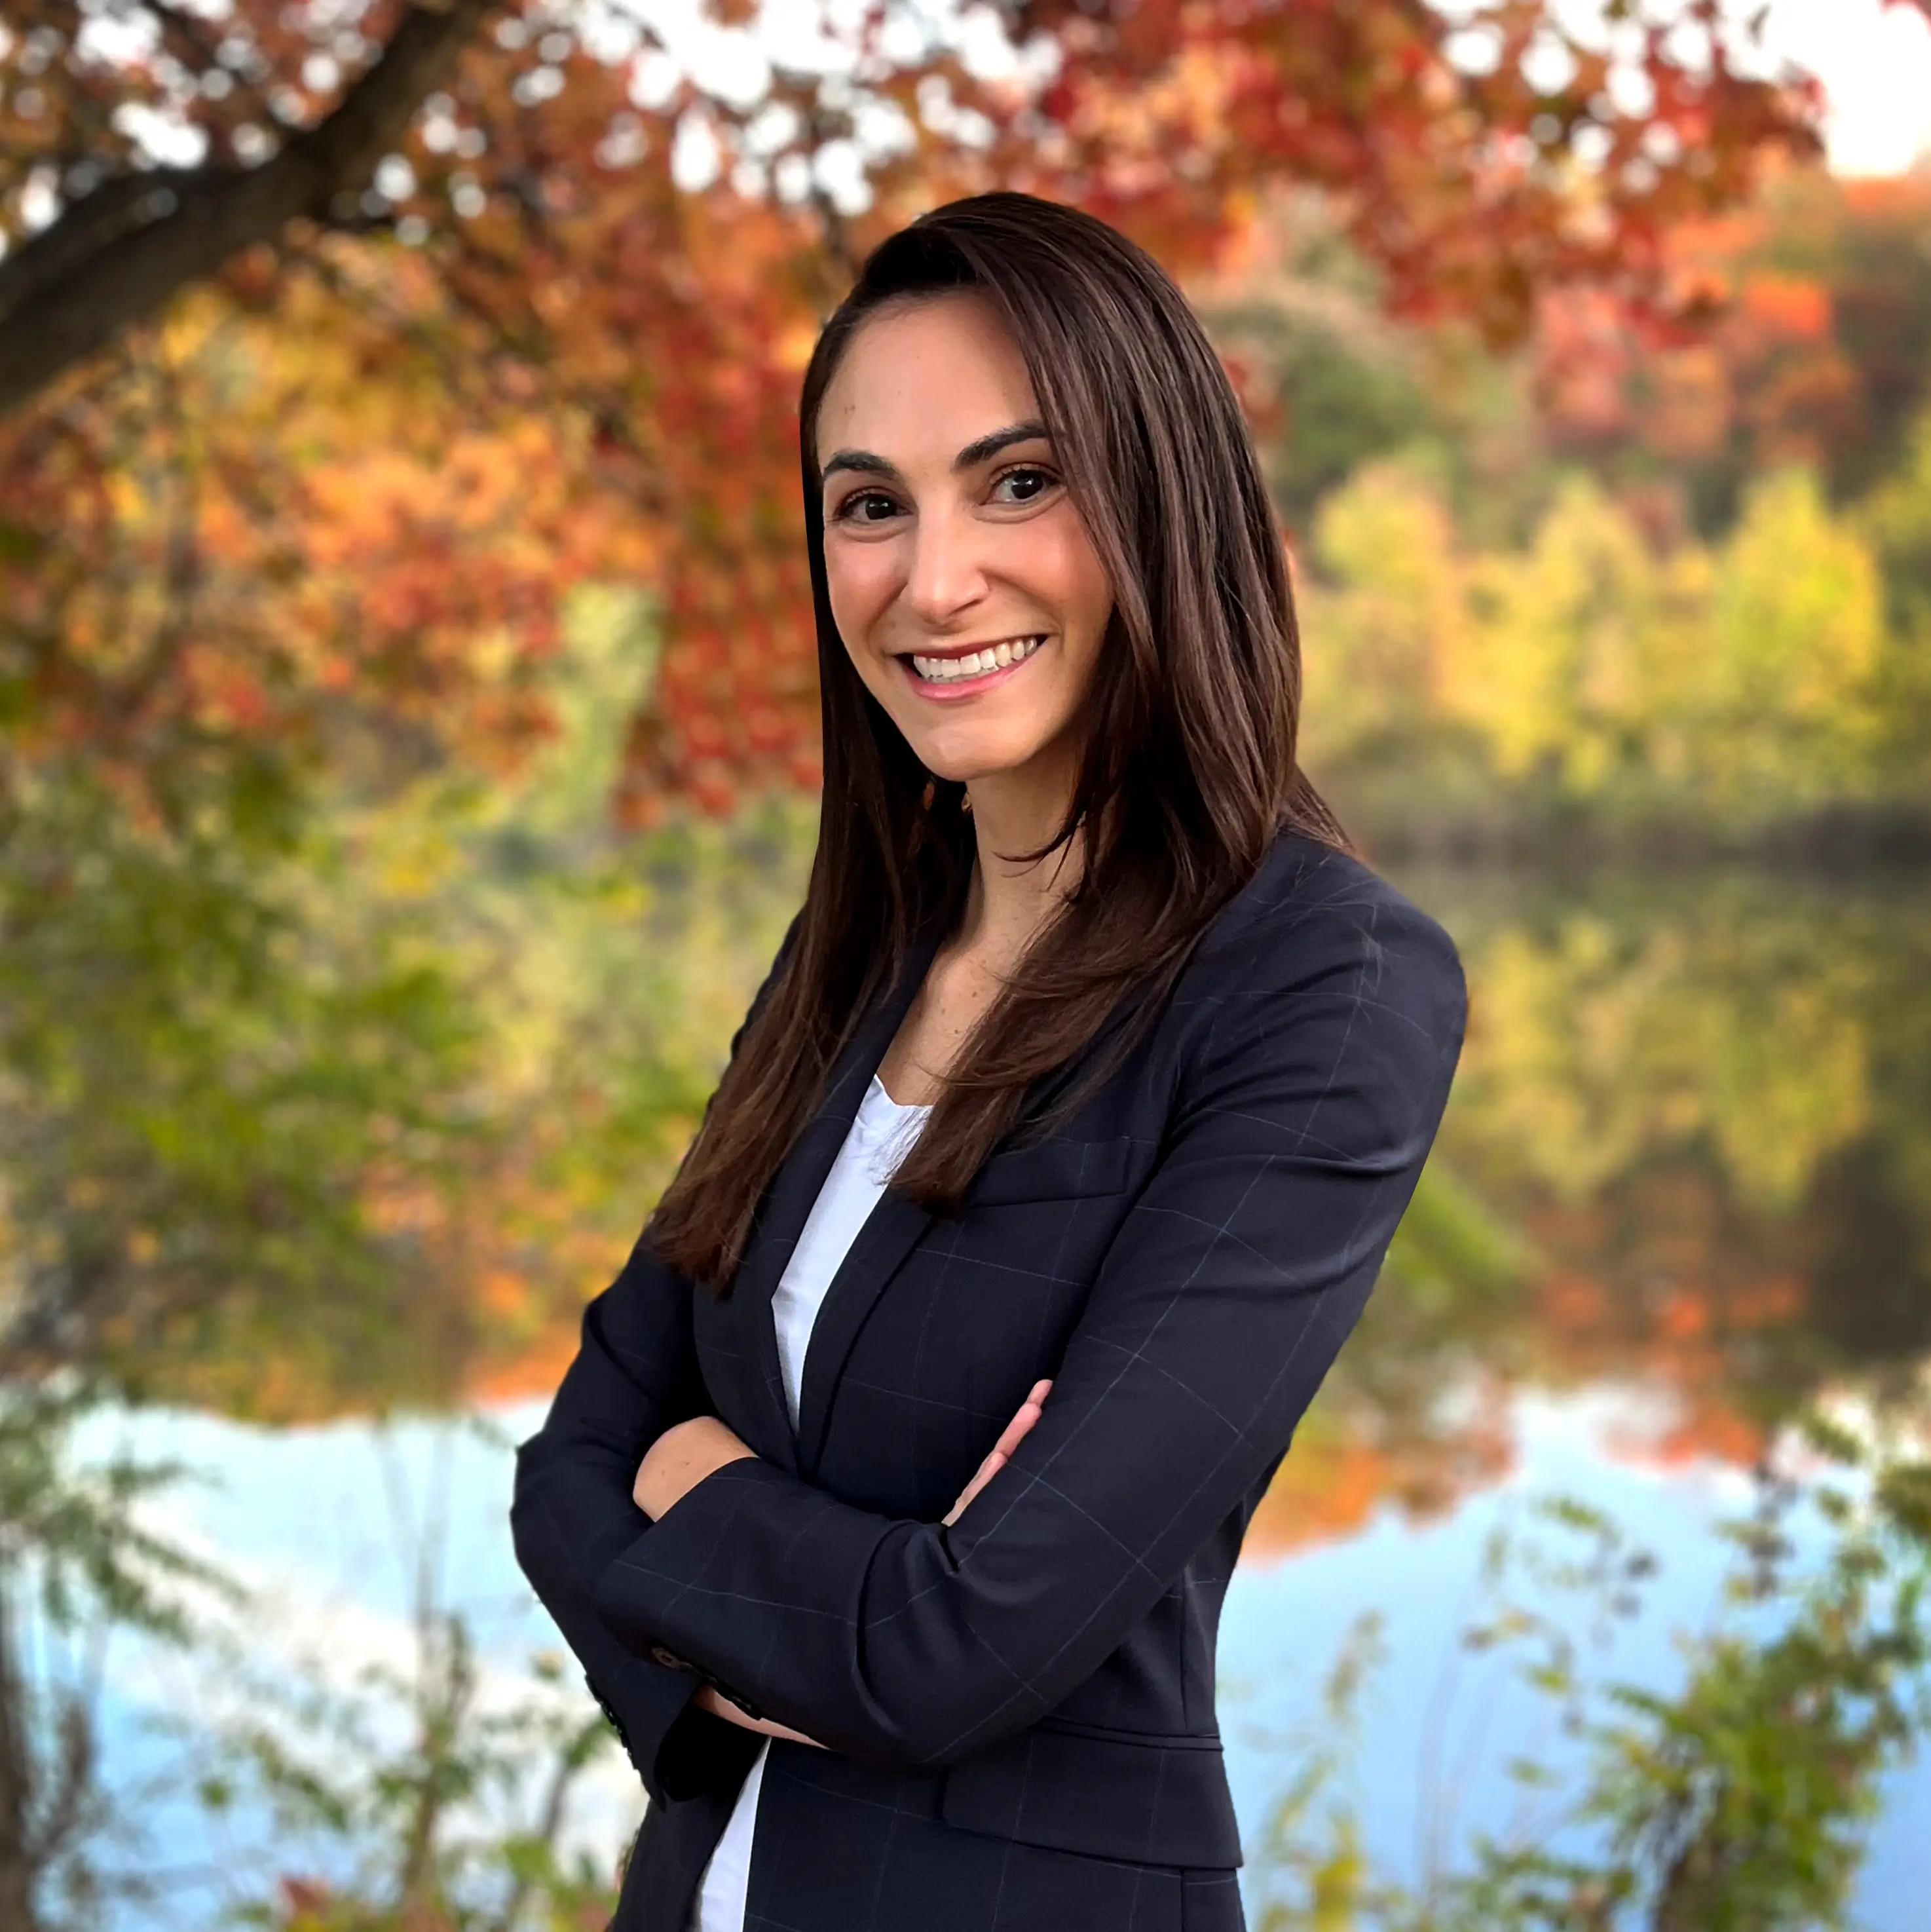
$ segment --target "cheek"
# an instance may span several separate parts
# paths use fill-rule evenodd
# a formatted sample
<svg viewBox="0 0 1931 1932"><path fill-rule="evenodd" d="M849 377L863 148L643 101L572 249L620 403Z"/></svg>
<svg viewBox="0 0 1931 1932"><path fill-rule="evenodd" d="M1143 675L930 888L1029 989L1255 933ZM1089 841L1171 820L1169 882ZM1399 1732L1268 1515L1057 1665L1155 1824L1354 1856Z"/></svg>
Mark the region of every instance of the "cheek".
<svg viewBox="0 0 1931 1932"><path fill-rule="evenodd" d="M1096 650L1114 606L1110 582L1100 559L1082 522L1069 506L1063 517L1052 519L1050 562L1042 557L1042 565L1050 569L1054 583L1054 599L1072 632L1080 656Z"/></svg>
<svg viewBox="0 0 1931 1932"><path fill-rule="evenodd" d="M865 644L869 629L892 601L897 582L890 544L844 544L828 541L825 552L827 587L834 617L848 648L856 649Z"/></svg>

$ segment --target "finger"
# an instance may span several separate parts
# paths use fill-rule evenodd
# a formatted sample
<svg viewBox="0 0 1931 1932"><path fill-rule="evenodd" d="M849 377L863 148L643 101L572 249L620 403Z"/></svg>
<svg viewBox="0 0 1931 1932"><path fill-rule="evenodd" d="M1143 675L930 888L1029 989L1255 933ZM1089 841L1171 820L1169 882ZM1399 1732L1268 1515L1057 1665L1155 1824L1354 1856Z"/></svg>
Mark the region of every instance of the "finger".
<svg viewBox="0 0 1931 1932"><path fill-rule="evenodd" d="M1008 1454L996 1448L984 1460L961 1496L958 1507L962 1508L965 1503L985 1488L1009 1460Z"/></svg>
<svg viewBox="0 0 1931 1932"><path fill-rule="evenodd" d="M996 1450L988 1454L942 1521L942 1524L948 1527L956 1521L959 1515L1003 1464L1003 1460Z"/></svg>
<svg viewBox="0 0 1931 1932"><path fill-rule="evenodd" d="M1042 1378L1033 1385L1021 1405L1022 1409L1029 1407L1036 1408L1042 1406L1053 1384L1051 1378Z"/></svg>
<svg viewBox="0 0 1931 1932"><path fill-rule="evenodd" d="M757 1728L761 1729L769 1736L823 1749L826 1748L808 1735L773 1720L766 1720Z"/></svg>
<svg viewBox="0 0 1931 1932"><path fill-rule="evenodd" d="M949 1524L956 1518L1004 1465L1007 1458L996 1449L986 1456L954 1504L946 1520Z"/></svg>
<svg viewBox="0 0 1931 1932"><path fill-rule="evenodd" d="M943 1527L953 1525L964 1510L1005 1464L1041 1415L1042 1402L1053 1385L1051 1378L1042 1378L1033 1385L1020 1408L947 1514L940 1520Z"/></svg>
<svg viewBox="0 0 1931 1932"><path fill-rule="evenodd" d="M1050 1388L1050 1383L1036 1384L996 1443L993 1454L1009 1456L1041 1418L1045 1391Z"/></svg>
<svg viewBox="0 0 1931 1932"><path fill-rule="evenodd" d="M814 1738L771 1719L755 1719L706 1684L698 1691L694 1701L701 1708L736 1726L771 1737L783 1738L820 1748L826 1748Z"/></svg>

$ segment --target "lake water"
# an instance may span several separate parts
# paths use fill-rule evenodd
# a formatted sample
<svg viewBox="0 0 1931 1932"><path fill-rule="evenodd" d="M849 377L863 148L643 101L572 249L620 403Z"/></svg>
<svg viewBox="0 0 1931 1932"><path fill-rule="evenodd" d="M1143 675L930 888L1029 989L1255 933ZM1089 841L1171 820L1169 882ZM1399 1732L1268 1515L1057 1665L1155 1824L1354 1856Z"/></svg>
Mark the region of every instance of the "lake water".
<svg viewBox="0 0 1931 1932"><path fill-rule="evenodd" d="M1676 1634L1709 1623L1728 1557L1715 1526L1750 1506L1751 1468L1809 1402L1920 1418L1931 1363L1931 898L1920 881L1831 886L1760 873L1549 880L1444 874L1400 880L1454 931L1471 970L1472 1024L1461 1079L1423 1194L1377 1294L1258 1516L1222 1624L1222 1699L1255 1925L1295 1882L1276 1833L1277 1809L1316 1750L1336 1754L1312 1817L1350 1813L1372 1862L1405 1883L1464 1857L1474 1832L1533 1838L1548 1829L1551 1798L1525 1792L1506 1768L1525 1752L1573 1780L1584 1760L1504 1653L1469 1653L1458 1639L1484 1608L1483 1564L1498 1531L1561 1544L1536 1504L1558 1494L1597 1504L1659 1565L1606 1648L1584 1646L1588 1671L1670 1690L1683 1671ZM473 1619L488 1696L513 1696L550 1635L514 1570L504 1522L508 1449L541 1413L537 1389L448 1416L268 1430L178 1409L96 1420L93 1435L181 1456L213 1478L167 1502L170 1525L226 1561L263 1593L240 1635L244 1648L348 1682L364 1663L409 1657L413 1606L427 1594ZM1916 1932L1931 1871L1931 1772L1917 1766L1891 1778L1855 1897L1866 1932ZM264 1890L255 1860L299 1872L310 1854L244 1808L216 1844L176 1790L154 1812L190 1877L166 1916L199 1926L220 1898ZM109 1670L107 1756L129 1783L181 1747L147 1724L157 1707L195 1720L223 1689L207 1672L130 1646ZM636 1817L628 1768L610 1754L577 1793L570 1830L609 1857ZM1323 1716L1324 1687L1365 1615L1380 1619L1350 1732Z"/></svg>

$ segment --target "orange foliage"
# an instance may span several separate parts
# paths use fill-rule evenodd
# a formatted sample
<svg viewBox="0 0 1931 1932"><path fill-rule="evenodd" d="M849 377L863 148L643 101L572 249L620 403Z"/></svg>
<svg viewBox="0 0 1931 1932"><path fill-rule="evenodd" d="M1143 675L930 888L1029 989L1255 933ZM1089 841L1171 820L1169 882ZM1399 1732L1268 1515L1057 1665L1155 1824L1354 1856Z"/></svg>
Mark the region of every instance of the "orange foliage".
<svg viewBox="0 0 1931 1932"><path fill-rule="evenodd" d="M1546 284L1585 280L1640 306L1665 303L1666 236L1745 192L1766 152L1814 148L1816 91L1750 80L1731 62L1687 64L1659 30L1635 37L1654 108L1618 109L1600 56L1571 42L1549 0L1492 0L1486 64L1455 53L1449 21L1406 0L1319 0L1270 9L1235 0L1028 0L1015 18L1059 57L1048 80L980 79L948 52L898 56L880 6L857 18L859 82L778 73L748 102L652 78L657 50L630 28L590 46L556 16L502 13L415 120L397 174L228 264L193 351L143 337L0 430L0 681L25 742L82 744L134 775L280 734L322 742L333 706L352 699L499 756L542 728L529 670L552 646L561 592L587 575L640 580L656 592L666 634L658 680L633 730L620 810L640 821L677 796L721 809L748 788L817 782L815 663L799 538L793 408L802 355L865 245L933 202L997 184L1077 201L1127 229L1182 272L1237 259L1257 195L1282 182L1321 188L1409 314L1466 314L1497 339L1519 333ZM64 5L28 0L0 58L0 236L28 232L30 195L78 152L95 178L128 172L141 111L189 114L215 171L245 167L268 125L313 124L366 70L404 10L387 0L347 31L326 10L236 0L219 55L189 15L170 17L157 50L114 68L85 58ZM901 150L872 156L869 210L841 215L810 171L868 115L898 118ZM723 173L702 191L673 180L673 145L701 128L721 149ZM1531 80L1531 48L1567 47L1574 71L1560 86Z"/></svg>
<svg viewBox="0 0 1931 1932"><path fill-rule="evenodd" d="M488 1407L540 1398L547 1400L556 1391L577 1351L580 1339L574 1324L559 1324L543 1341L518 1354L513 1360L481 1370L468 1378L463 1393L468 1402Z"/></svg>
<svg viewBox="0 0 1931 1932"><path fill-rule="evenodd" d="M1507 1411L1501 1402L1491 1402L1451 1436L1429 1432L1416 1441L1377 1440L1345 1424L1330 1432L1304 1426L1256 1510L1242 1549L1244 1562L1271 1562L1360 1532L1381 1507L1393 1505L1410 1522L1425 1522L1444 1516L1469 1494L1506 1479L1515 1465L1513 1444L1501 1420Z"/></svg>
<svg viewBox="0 0 1931 1932"><path fill-rule="evenodd" d="M1761 1460L1795 1399L1816 1385L1813 1282L1789 1258L1787 1238L1773 1255L1752 1251L1710 1178L1678 1168L1569 1210L1546 1207L1531 1216L1538 1262L1510 1330L1526 1346L1507 1372L1519 1385L1556 1390L1624 1388L1634 1392L1630 1420L1605 1432L1604 1450L1630 1465L1663 1471L1707 1462L1747 1469ZM1505 1480L1516 1467L1507 1387L1501 1378L1435 1413L1398 1398L1366 1400L1352 1383L1345 1356L1340 1374L1303 1427L1255 1516L1245 1546L1247 1560L1267 1562L1360 1532L1386 1507L1423 1522L1450 1510L1468 1495ZM1349 1347L1372 1351L1378 1340L1371 1324Z"/></svg>
<svg viewBox="0 0 1931 1932"><path fill-rule="evenodd" d="M1667 240L1663 257L1678 316L1701 316L1695 328L1637 314L1600 289L1551 289L1543 298L1534 349L1540 400L1555 446L1625 470L1630 478L1674 475L1701 492L1706 518L1726 511L1743 480L1783 463L1809 463L1842 488L1857 488L1880 472L1914 412L1931 398L1931 178L1920 174L1889 180L1837 182L1820 175L1786 174L1749 208L1684 224Z"/></svg>
<svg viewBox="0 0 1931 1932"><path fill-rule="evenodd" d="M1740 319L1748 326L1790 343L1819 343L1825 338L1833 324L1833 308L1830 291L1815 284L1783 274L1760 272L1745 277L1739 292L1738 308Z"/></svg>
<svg viewBox="0 0 1931 1932"><path fill-rule="evenodd" d="M1730 1226L1720 1198L1705 1178L1684 1170L1644 1183L1632 1198L1567 1210L1546 1209L1535 1218L1535 1243L1549 1260L1533 1282L1531 1330L1540 1340L1537 1375L1558 1386L1625 1382L1664 1393L1670 1418L1663 1429L1621 1431L1612 1439L1615 1450L1632 1461L1666 1467L1705 1458L1747 1467L1759 1456L1774 1426L1774 1406L1762 1402L1765 1348L1783 1336L1805 1335L1808 1281L1786 1262L1755 1256Z"/></svg>

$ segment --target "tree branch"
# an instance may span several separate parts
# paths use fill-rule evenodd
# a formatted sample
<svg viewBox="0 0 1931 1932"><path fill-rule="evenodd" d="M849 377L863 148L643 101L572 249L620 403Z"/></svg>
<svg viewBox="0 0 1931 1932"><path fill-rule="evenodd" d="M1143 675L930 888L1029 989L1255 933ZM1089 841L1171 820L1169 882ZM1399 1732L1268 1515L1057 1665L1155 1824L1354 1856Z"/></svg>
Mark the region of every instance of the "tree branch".
<svg viewBox="0 0 1931 1932"><path fill-rule="evenodd" d="M293 135L273 158L255 167L163 170L118 178L73 204L52 225L0 263L0 416L22 404L72 365L105 347L127 328L157 314L180 290L209 278L242 248L276 240L292 220L325 220L336 196L361 188L383 156L394 148L424 98L432 92L498 0L418 0L380 56L315 128Z"/></svg>

